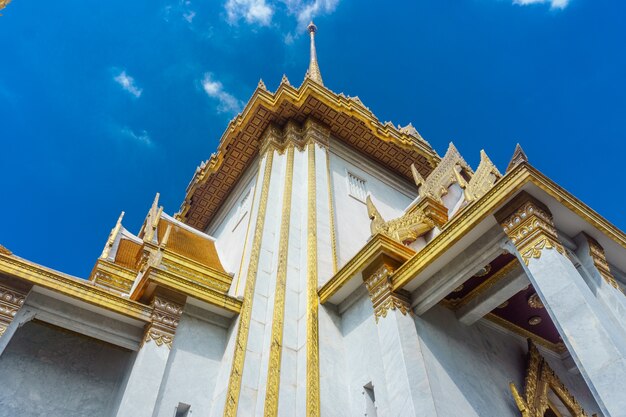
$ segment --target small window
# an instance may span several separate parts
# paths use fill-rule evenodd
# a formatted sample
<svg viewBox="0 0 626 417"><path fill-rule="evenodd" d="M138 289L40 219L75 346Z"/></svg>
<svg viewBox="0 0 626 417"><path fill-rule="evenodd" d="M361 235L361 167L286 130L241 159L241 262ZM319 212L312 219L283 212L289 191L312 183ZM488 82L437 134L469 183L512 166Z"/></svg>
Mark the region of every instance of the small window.
<svg viewBox="0 0 626 417"><path fill-rule="evenodd" d="M362 202L365 202L367 196L366 181L350 172L348 172L349 195L353 197Z"/></svg>
<svg viewBox="0 0 626 417"><path fill-rule="evenodd" d="M191 413L190 406L189 404L181 403L180 402L176 408L176 409L174 417L191 417Z"/></svg>

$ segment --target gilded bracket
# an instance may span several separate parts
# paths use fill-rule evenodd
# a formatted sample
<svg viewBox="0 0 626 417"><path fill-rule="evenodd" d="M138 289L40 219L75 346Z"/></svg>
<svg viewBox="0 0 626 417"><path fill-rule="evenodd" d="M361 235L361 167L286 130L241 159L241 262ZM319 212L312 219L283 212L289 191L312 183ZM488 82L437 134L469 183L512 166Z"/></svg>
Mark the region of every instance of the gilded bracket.
<svg viewBox="0 0 626 417"><path fill-rule="evenodd" d="M526 192L521 192L500 212L496 213L496 217L502 226L505 232L517 249L526 265L528 265L531 258L539 259L544 249L555 249L565 256L565 250L558 238L557 232L553 222L552 215L546 206Z"/></svg>
<svg viewBox="0 0 626 417"><path fill-rule="evenodd" d="M26 298L27 292L0 284L0 337L2 336L17 313L24 303Z"/></svg>
<svg viewBox="0 0 626 417"><path fill-rule="evenodd" d="M169 349L171 349L177 326L178 326L183 310L184 301L174 300L175 297L168 297L160 294L153 297L151 304L152 312L151 317L152 321L147 328L144 337L144 344L153 340L158 347L165 346Z"/></svg>
<svg viewBox="0 0 626 417"><path fill-rule="evenodd" d="M374 308L375 317L377 324L381 316L385 318L390 310L398 310L405 316L410 310L410 297L409 293L403 290L393 291L391 276L397 266L397 262L385 255L381 255L378 260L369 267L365 269L363 273L364 281Z"/></svg>

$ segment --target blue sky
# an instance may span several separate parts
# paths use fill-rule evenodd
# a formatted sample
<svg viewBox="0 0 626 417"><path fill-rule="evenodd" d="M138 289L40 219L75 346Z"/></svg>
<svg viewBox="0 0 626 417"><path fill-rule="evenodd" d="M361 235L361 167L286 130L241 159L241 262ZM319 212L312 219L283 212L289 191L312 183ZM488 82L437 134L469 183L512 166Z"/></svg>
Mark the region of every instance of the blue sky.
<svg viewBox="0 0 626 417"><path fill-rule="evenodd" d="M308 63L308 39L304 27L312 17L318 26L317 45L319 61L326 86L334 91L358 96L382 120L404 125L411 122L442 156L451 140L475 168L482 147L503 171L518 141L522 144L532 164L621 228L625 228L622 168L626 147L626 2L599 0L427 0L395 2L345 0L107 1L34 2L13 0L0 16L0 136L0 176L2 180L0 242L20 256L81 277L87 277L121 210L126 210L125 227L137 232L157 190L167 213L176 213L196 166L213 152L228 122L247 101L261 77L273 92L285 72L294 85L300 84Z"/></svg>

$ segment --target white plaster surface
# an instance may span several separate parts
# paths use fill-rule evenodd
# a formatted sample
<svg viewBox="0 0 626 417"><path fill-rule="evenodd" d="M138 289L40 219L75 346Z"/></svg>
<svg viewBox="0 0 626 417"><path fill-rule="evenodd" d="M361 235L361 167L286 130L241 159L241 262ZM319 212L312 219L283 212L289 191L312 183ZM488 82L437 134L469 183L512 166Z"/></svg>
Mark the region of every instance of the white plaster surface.
<svg viewBox="0 0 626 417"><path fill-rule="evenodd" d="M515 404L509 388L509 382L513 382L522 391L526 367L526 341L521 338L502 333L479 323L469 326L462 325L452 312L443 307L437 306L422 316L414 318L426 362L426 366L435 400L438 416L499 417L519 417L520 413ZM559 359L555 359L550 355L544 355L557 375L574 395L589 414L599 412L595 402L580 376L569 373Z"/></svg>
<svg viewBox="0 0 626 417"><path fill-rule="evenodd" d="M385 179L390 175L381 168L357 154L353 154L351 163L342 155L338 154L331 144L330 164L332 187L334 191L333 200L336 219L336 232L339 267L346 263L367 241L371 235L370 230L370 224L365 203L358 200L349 195L347 172L351 172L367 181L366 187L375 205L385 220L390 220L400 216L415 197L415 191L408 187L401 187Z"/></svg>
<svg viewBox="0 0 626 417"><path fill-rule="evenodd" d="M211 408L212 397L226 345L227 326L229 323L215 314L203 311L199 308L187 305L179 323L171 353L170 353L154 416L159 417L171 417L179 402L191 405L191 410L195 415L208 416Z"/></svg>
<svg viewBox="0 0 626 417"><path fill-rule="evenodd" d="M130 351L83 336L68 332L36 322L28 322L18 329L0 358L0 417L109 417L114 410L116 397L132 355Z"/></svg>

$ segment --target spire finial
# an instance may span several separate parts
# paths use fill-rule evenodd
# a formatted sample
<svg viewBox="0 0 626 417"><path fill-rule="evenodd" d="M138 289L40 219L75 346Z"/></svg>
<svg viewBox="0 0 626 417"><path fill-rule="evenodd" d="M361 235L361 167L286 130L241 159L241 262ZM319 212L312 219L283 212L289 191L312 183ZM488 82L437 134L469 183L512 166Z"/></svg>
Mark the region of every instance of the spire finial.
<svg viewBox="0 0 626 417"><path fill-rule="evenodd" d="M310 63L305 78L309 78L313 80L323 86L323 81L317 60L315 42L315 35L317 28L312 20L307 28L310 35Z"/></svg>
<svg viewBox="0 0 626 417"><path fill-rule="evenodd" d="M513 156L506 170L506 172L508 172L521 163L528 163L528 159L525 153L519 143L517 143Z"/></svg>

